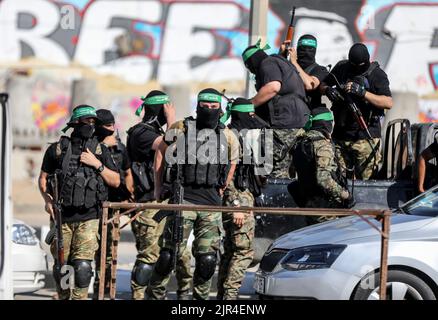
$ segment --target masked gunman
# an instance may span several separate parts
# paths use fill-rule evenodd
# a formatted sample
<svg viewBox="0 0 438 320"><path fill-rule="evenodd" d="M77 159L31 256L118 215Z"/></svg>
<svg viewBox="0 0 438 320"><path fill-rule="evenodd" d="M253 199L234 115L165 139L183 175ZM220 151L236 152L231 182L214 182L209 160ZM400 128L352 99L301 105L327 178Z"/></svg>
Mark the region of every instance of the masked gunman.
<svg viewBox="0 0 438 320"><path fill-rule="evenodd" d="M53 195L48 192L48 177L56 173L58 178L60 211L62 215L62 230L64 250L64 256L66 263L74 269L74 289L61 287L62 281L56 281L58 295L59 299L69 299L78 300L87 298L89 285L93 274L92 265L96 251L99 247L98 240L99 221L102 211L102 202L108 200L108 187L118 188L120 184L120 177L116 166L107 147L101 143L95 135L95 124L97 116L94 108L87 105L80 105L74 109L70 120L65 131L69 128L74 128L70 136L62 136L58 142L50 145L44 156L39 181L39 187L45 203L45 209L53 217L54 209ZM55 241L51 245L52 256L57 257ZM55 279L60 279L61 275L55 275Z"/></svg>
<svg viewBox="0 0 438 320"><path fill-rule="evenodd" d="M290 151L294 143L299 129L303 128L307 120L307 116L310 112L306 100L306 94L303 82L299 75L295 66L281 55L276 54L268 56L260 44L260 40L257 44L249 47L244 51L242 55L245 66L251 73L255 75L257 94L251 100L255 107L256 113L259 117L266 121L273 130L277 138L282 142L274 145L274 168L270 176L277 178L285 178L294 177L294 174L290 174L289 170L292 161Z"/></svg>
<svg viewBox="0 0 438 320"><path fill-rule="evenodd" d="M377 62L370 62L370 55L366 46L360 42L351 47L348 60L340 61L333 69L322 85L322 89L333 104L332 109L335 119L335 124L333 137L339 157L344 168L354 168L355 176L360 179L368 180L377 172L381 156L379 148L381 143L381 124L385 115L385 110L392 109L393 103L388 77ZM370 135L362 129L348 105L353 103L355 104L362 114Z"/></svg>

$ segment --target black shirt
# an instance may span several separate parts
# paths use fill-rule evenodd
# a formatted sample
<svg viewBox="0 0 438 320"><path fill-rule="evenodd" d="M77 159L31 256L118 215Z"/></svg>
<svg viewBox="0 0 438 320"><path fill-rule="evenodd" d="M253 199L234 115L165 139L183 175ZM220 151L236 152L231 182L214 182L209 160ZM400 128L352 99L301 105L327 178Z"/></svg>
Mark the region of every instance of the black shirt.
<svg viewBox="0 0 438 320"><path fill-rule="evenodd" d="M162 135L157 132L145 127L145 126L140 123L135 126L128 131L129 135L128 142L127 141L128 149L128 153L131 161L133 162L146 163L152 166L154 160L155 152L152 147L156 139ZM140 195L136 193L137 201L145 202L149 201L154 200L154 191L153 189L145 194ZM136 183L136 180L133 181ZM135 180L135 173L134 178Z"/></svg>
<svg viewBox="0 0 438 320"><path fill-rule="evenodd" d="M62 210L63 222L79 222L93 219L97 219L100 217L101 209L97 206L88 209L84 208L70 207L64 207L63 205ZM49 146L45 153L42 164L41 170L49 174L53 174L57 169L62 170L62 158L57 156L56 151L58 143L54 143ZM96 156L102 163L106 167L111 170L116 172L118 171L116 166L107 147L101 144L102 154ZM72 149L72 154L81 154L81 140L77 138L71 137Z"/></svg>
<svg viewBox="0 0 438 320"><path fill-rule="evenodd" d="M306 94L304 84L295 66L280 55L270 55L261 62L256 74L256 90L259 91L262 87L271 82L277 81L281 83L281 88L277 96L284 96L288 94L293 94L304 101ZM269 110L268 103L259 106L255 109L257 115L267 122L272 124L271 114Z"/></svg>
<svg viewBox="0 0 438 320"><path fill-rule="evenodd" d="M192 186L184 186L184 200L196 205L211 205L220 206L222 203L222 201L217 188L215 187L206 187L196 186L190 185Z"/></svg>
<svg viewBox="0 0 438 320"><path fill-rule="evenodd" d="M329 74L328 70L326 68L315 63L315 64L308 67L308 70L304 69L305 72L310 76L316 77L320 82L321 83L324 81ZM322 95L318 86L315 90L307 91L306 92L309 103L310 108L312 109L318 107L320 107L322 103Z"/></svg>
<svg viewBox="0 0 438 320"><path fill-rule="evenodd" d="M109 188L109 195L108 197L109 201L117 202L129 199L129 195L126 187L125 174L126 171L131 168L131 162L126 148L124 144L119 141L117 145L112 147L108 147L112 158L117 167L117 171L120 173L121 183L118 188Z"/></svg>
<svg viewBox="0 0 438 320"><path fill-rule="evenodd" d="M145 129L144 127L138 126L132 133L128 141L129 155L132 161L141 162L145 161L152 156L153 158L154 151L152 148L154 141L161 136L158 132L155 132L151 130Z"/></svg>
<svg viewBox="0 0 438 320"><path fill-rule="evenodd" d="M345 104L342 102L334 104L332 109L335 117L335 125L333 135L334 139L349 141L353 141L367 139L367 135L360 128L354 117ZM383 110L375 107L363 99L351 95L352 99L360 110L369 128L369 130L373 138L381 138L381 121L385 114ZM387 74L378 66L366 77L363 83L367 91L377 95L381 95L391 97L392 95ZM347 82L355 80L355 76L351 73L348 61L346 60L340 62L333 68L332 73L337 78L341 85L345 85ZM333 76L328 76L325 81L330 86L337 85Z"/></svg>

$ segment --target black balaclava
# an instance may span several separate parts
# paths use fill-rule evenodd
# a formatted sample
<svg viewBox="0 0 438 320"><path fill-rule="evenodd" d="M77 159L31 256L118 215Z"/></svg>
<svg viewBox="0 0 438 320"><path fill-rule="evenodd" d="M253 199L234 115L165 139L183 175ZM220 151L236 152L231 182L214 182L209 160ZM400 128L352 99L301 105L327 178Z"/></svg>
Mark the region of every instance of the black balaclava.
<svg viewBox="0 0 438 320"><path fill-rule="evenodd" d="M196 125L198 129L214 129L218 126L219 122L222 112L222 108L215 109L211 109L200 106L200 102L204 101L205 102L215 102L207 99L199 98L206 94L210 94L214 97L216 96L221 97L221 94L216 90L212 88L208 88L201 91L198 95L198 100L196 113L197 113L196 121ZM220 101L216 101L220 103Z"/></svg>
<svg viewBox="0 0 438 320"><path fill-rule="evenodd" d="M242 98L238 98L234 100L234 101L231 107L231 118L230 127L237 130L250 129L260 129L266 127L258 119L254 114L250 116L250 112L243 112L232 110L239 106L247 106L252 105L251 101L247 99ZM252 111L253 113L256 111Z"/></svg>
<svg viewBox="0 0 438 320"><path fill-rule="evenodd" d="M79 118L79 123L73 124L72 126L74 129L72 133L72 137L74 137L79 138L83 140L87 140L91 138L94 135L95 131L95 125L83 123L81 122L82 118Z"/></svg>
<svg viewBox="0 0 438 320"><path fill-rule="evenodd" d="M110 136L114 134L114 130L109 130L103 127L103 125L110 125L115 123L115 119L113 114L112 114L110 110L104 109L100 109L96 111L97 116L96 135L100 141L104 139L108 136Z"/></svg>
<svg viewBox="0 0 438 320"><path fill-rule="evenodd" d="M259 68L263 60L267 58L268 57L267 53L263 50L259 50L256 52L249 58L244 63L248 70L253 74L257 74ZM257 48L257 46L250 46L245 50L243 54L245 54L248 50Z"/></svg>
<svg viewBox="0 0 438 320"><path fill-rule="evenodd" d="M160 126L164 126L167 122L167 120L164 111L164 107L163 109L164 104L155 104L153 105L145 105L144 110L145 110L143 118L143 122L149 122L155 119L156 118ZM156 96L166 95L167 94L163 92L158 90L152 90L146 97L146 99L149 98Z"/></svg>
<svg viewBox="0 0 438 320"><path fill-rule="evenodd" d="M364 44L360 43L355 43L351 48L349 52L349 63L350 71L351 75L356 76L365 73L369 69L370 65L370 55L367 48Z"/></svg>
<svg viewBox="0 0 438 320"><path fill-rule="evenodd" d="M313 35L305 34L298 40L297 49L298 64L304 69L305 69L316 62L317 40Z"/></svg>
<svg viewBox="0 0 438 320"><path fill-rule="evenodd" d="M325 120L317 120L312 122L311 130L314 130L322 132L326 137L330 137L333 131L333 120L329 121ZM322 106L320 107L314 108L312 111L312 116L315 117L322 114L329 114L332 112L326 107Z"/></svg>

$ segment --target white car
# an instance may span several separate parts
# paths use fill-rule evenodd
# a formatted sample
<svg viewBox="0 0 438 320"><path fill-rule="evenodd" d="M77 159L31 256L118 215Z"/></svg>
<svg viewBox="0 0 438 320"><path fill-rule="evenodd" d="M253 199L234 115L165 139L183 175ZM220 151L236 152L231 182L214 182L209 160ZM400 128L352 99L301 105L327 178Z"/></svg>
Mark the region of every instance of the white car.
<svg viewBox="0 0 438 320"><path fill-rule="evenodd" d="M379 233L358 217L348 217L312 226L286 234L275 241L265 254L255 277L254 287L262 299L306 299L329 300L348 300L379 299L379 275L381 242ZM392 300L436 300L438 295L438 185L405 204L393 213L391 220L388 260L388 270L387 297ZM371 220L376 227L380 227L380 222Z"/></svg>
<svg viewBox="0 0 438 320"><path fill-rule="evenodd" d="M23 222L18 220L14 220L12 231L12 246L13 282L14 294L23 293L29 293L34 292L44 287L45 274L47 271L47 264L46 253L42 250L39 239L36 237L34 229Z"/></svg>

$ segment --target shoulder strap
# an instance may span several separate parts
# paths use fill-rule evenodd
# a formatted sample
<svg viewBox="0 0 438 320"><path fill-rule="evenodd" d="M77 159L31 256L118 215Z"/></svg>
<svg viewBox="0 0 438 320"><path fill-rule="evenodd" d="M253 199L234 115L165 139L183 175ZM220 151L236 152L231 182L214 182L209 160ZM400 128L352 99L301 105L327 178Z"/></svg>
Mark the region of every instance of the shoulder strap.
<svg viewBox="0 0 438 320"><path fill-rule="evenodd" d="M364 71L366 72L361 75L367 78L377 69L378 66L379 68L379 63L375 61L374 63L373 61L367 71Z"/></svg>
<svg viewBox="0 0 438 320"><path fill-rule="evenodd" d="M310 75L319 65L315 62L314 63L310 65L304 70L306 74Z"/></svg>
<svg viewBox="0 0 438 320"><path fill-rule="evenodd" d="M63 159L62 160L62 175L65 177L67 175L69 167L69 165L72 155L72 144L70 140L68 146L68 147Z"/></svg>

